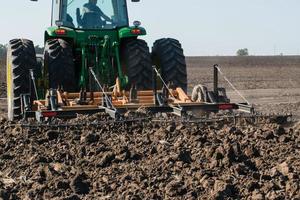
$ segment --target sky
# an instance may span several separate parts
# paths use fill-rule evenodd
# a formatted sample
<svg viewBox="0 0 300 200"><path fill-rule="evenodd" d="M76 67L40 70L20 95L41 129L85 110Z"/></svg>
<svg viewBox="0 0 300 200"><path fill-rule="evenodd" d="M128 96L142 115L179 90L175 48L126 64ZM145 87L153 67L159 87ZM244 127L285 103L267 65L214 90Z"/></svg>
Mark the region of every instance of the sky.
<svg viewBox="0 0 300 200"><path fill-rule="evenodd" d="M142 21L142 26L146 28L148 35L143 38L147 41L150 48L155 40L164 37L170 37L178 39L182 43L186 56L198 56L235 55L237 50L241 48L248 48L250 55L293 55L300 54L300 0L142 0L138 3L128 2L130 23L136 20ZM1 28L0 37L0 43L5 44L11 39L20 37L30 39L34 41L35 45L43 46L43 32L50 25L51 5L51 0L40 0L36 3L29 0L10 0L1 2L0 23Z"/></svg>

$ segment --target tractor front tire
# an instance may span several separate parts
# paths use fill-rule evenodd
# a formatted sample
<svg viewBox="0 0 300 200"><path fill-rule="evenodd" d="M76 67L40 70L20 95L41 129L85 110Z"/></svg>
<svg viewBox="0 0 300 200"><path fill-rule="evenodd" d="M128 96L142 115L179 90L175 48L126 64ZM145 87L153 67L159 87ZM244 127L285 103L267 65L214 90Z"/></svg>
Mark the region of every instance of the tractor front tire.
<svg viewBox="0 0 300 200"><path fill-rule="evenodd" d="M185 57L181 45L178 40L170 38L164 38L155 41L152 50L152 61L155 66L160 70L162 78L167 84L171 82L174 87L180 87L187 93L187 73Z"/></svg>
<svg viewBox="0 0 300 200"><path fill-rule="evenodd" d="M35 70L37 66L35 49L32 41L25 39L14 39L9 42L7 53L7 92L8 114L8 120L12 121L14 120L18 120L22 118L21 113L22 115L21 104L21 95L24 94L33 93L33 91L30 87L30 72L31 69Z"/></svg>
<svg viewBox="0 0 300 200"><path fill-rule="evenodd" d="M123 68L123 70L128 77L129 81L129 87L130 87L134 84L138 90L147 90L152 89L153 85L152 84L152 70L151 55L149 51L149 48L147 44L144 40L136 39L131 39L133 40L124 41L121 48L121 57Z"/></svg>
<svg viewBox="0 0 300 200"><path fill-rule="evenodd" d="M62 89L68 92L75 92L77 88L76 86L75 71L75 67L73 57L73 51L71 45L63 39L51 39L46 42L44 54L44 65L49 75L49 88L54 89Z"/></svg>

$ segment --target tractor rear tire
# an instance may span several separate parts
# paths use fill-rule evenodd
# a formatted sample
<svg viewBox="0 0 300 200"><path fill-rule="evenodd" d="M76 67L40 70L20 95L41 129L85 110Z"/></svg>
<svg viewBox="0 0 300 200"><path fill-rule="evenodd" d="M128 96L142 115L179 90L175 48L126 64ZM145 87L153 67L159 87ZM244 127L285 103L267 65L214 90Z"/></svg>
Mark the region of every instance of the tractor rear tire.
<svg viewBox="0 0 300 200"><path fill-rule="evenodd" d="M171 82L174 87L180 87L187 93L187 73L185 57L181 45L178 40L170 38L164 38L155 41L152 50L152 61L155 66L160 69L161 75L164 80L167 84Z"/></svg>
<svg viewBox="0 0 300 200"><path fill-rule="evenodd" d="M30 88L30 73L31 69L35 70L37 66L35 49L32 41L25 39L14 39L9 42L7 53L7 91L8 113L8 120L12 121L14 120L18 120L22 118L21 113L22 113L21 106L21 94L27 94L31 92L33 95L33 88Z"/></svg>
<svg viewBox="0 0 300 200"><path fill-rule="evenodd" d="M152 89L153 85L152 82L152 70L151 55L149 51L149 48L147 44L144 40L136 39L132 39L134 40L129 40L124 42L122 46L121 53L122 57L121 59L122 61L125 74L128 76L129 82L129 87L130 87L134 84L138 90L147 90Z"/></svg>
<svg viewBox="0 0 300 200"><path fill-rule="evenodd" d="M49 76L49 88L54 89L62 89L68 92L75 92L77 88L76 86L75 71L75 67L73 59L73 51L71 45L63 39L51 39L46 41L44 56L44 67L48 70Z"/></svg>

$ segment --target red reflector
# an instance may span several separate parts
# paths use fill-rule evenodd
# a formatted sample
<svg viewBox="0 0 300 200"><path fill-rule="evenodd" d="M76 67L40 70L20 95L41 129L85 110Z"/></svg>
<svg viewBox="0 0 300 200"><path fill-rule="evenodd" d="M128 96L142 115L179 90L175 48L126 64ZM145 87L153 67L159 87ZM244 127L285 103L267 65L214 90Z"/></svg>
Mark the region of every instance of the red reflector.
<svg viewBox="0 0 300 200"><path fill-rule="evenodd" d="M132 34L136 34L137 35L141 34L141 30L139 29L132 29L131 32Z"/></svg>
<svg viewBox="0 0 300 200"><path fill-rule="evenodd" d="M219 104L219 109L222 110L226 110L233 109L233 105L231 104L221 104L220 106Z"/></svg>
<svg viewBox="0 0 300 200"><path fill-rule="evenodd" d="M55 112L50 111L48 112L42 112L42 116L45 117L54 117L58 114Z"/></svg>
<svg viewBox="0 0 300 200"><path fill-rule="evenodd" d="M59 29L55 30L55 33L58 35L65 35L66 34L66 30L62 29Z"/></svg>

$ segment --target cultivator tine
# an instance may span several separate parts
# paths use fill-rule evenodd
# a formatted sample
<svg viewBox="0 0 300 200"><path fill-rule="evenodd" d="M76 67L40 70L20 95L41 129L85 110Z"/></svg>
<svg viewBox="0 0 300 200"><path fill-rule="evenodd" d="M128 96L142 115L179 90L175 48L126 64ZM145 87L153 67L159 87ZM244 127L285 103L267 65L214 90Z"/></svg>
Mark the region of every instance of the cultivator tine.
<svg viewBox="0 0 300 200"><path fill-rule="evenodd" d="M83 88L81 88L79 95L79 102L77 102L81 105L83 105L87 104L87 97L86 90Z"/></svg>
<svg viewBox="0 0 300 200"><path fill-rule="evenodd" d="M106 89L106 87L102 87L102 86L99 80L98 80L96 75L92 68L90 68L90 71L93 76L93 77L101 90L103 94L106 101L107 106L108 105L115 110L116 110L114 106L113 105L112 101L111 100L108 96L105 89Z"/></svg>
<svg viewBox="0 0 300 200"><path fill-rule="evenodd" d="M135 84L133 84L130 90L129 98L129 102L132 103L137 103L138 101L137 89Z"/></svg>
<svg viewBox="0 0 300 200"><path fill-rule="evenodd" d="M104 97L102 99L102 108L104 108L107 114L111 117L116 120L120 120L121 119L121 115L120 114L113 104L112 101L112 97L106 93L107 89L107 88L105 85L104 88L101 84L92 68L90 68L90 71L93 77L101 90Z"/></svg>
<svg viewBox="0 0 300 200"><path fill-rule="evenodd" d="M95 127L107 124L123 124L139 122L140 123L148 122L163 123L177 123L192 124L215 125L220 125L222 126L226 124L230 125L231 124L242 126L251 124L256 125L270 123L281 125L288 123L292 121L292 115L263 115L259 114L255 115L236 115L215 117L195 118L191 116L186 113L183 114L181 109L174 108L174 112L178 114L179 118L168 118L170 119L163 118L163 119L154 115L142 117L137 116L129 118L128 117L124 118L117 112L111 109L107 108L106 113L114 119L112 120L107 119L91 122L80 123L80 119L77 123L71 123L63 121L59 122L55 121L48 121L48 123L38 123L22 121L18 123L21 127L26 128L67 128L74 127L79 128L85 126L91 126ZM12 124L13 127L17 124Z"/></svg>
<svg viewBox="0 0 300 200"><path fill-rule="evenodd" d="M49 92L49 102L50 110L55 111L56 111L58 107L57 104L57 90L53 89L50 89Z"/></svg>
<svg viewBox="0 0 300 200"><path fill-rule="evenodd" d="M36 85L34 73L33 69L30 69L30 75L31 81L29 82L33 84L33 85L35 96L36 101L38 98L38 94ZM31 90L31 87L30 88Z"/></svg>

